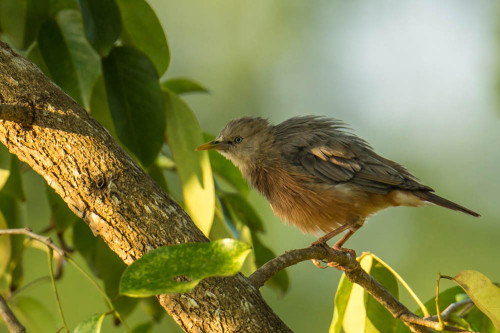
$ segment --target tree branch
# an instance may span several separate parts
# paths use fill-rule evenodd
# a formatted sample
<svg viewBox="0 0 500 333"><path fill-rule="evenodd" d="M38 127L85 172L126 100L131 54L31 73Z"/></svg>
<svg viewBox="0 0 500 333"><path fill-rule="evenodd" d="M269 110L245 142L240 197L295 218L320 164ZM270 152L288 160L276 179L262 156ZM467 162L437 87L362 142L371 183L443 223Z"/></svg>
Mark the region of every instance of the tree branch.
<svg viewBox="0 0 500 333"><path fill-rule="evenodd" d="M249 276L249 280L259 289L265 282L280 271L285 268L303 261L315 259L338 263L343 269L346 276L350 281L359 285L363 288L392 314L396 318L398 318L414 332L432 332L429 328L436 329L440 329L439 323L430 318L426 319L421 318L413 313L404 305L400 302L382 285L362 269L358 262L344 252L334 250L330 252L326 248L318 246L311 246L311 247L289 251L267 262ZM445 329L455 332L469 332L464 330L450 326L446 326Z"/></svg>
<svg viewBox="0 0 500 333"><path fill-rule="evenodd" d="M95 234L100 236L125 263L129 264L149 251L161 246L190 242L204 242L208 241L180 206L165 193L127 153L117 144L105 129L80 106L47 78L36 66L16 53L5 43L0 41L0 141L15 155L43 177L75 214L86 222ZM186 332L291 332L266 303L248 279L239 274L233 277L211 278L202 281L193 291L183 294L157 296L160 303Z"/></svg>
<svg viewBox="0 0 500 333"><path fill-rule="evenodd" d="M44 244L52 249L61 257L66 257L67 253L62 249L53 243L51 238L49 237L42 236L33 232L30 228L21 228L17 229L0 229L0 235L24 235L31 238L36 240Z"/></svg>
<svg viewBox="0 0 500 333"><path fill-rule="evenodd" d="M11 310L6 301L3 297L4 296L0 295L0 316L4 321L6 325L10 332L15 333L25 333L26 331L25 327L19 322L17 318Z"/></svg>

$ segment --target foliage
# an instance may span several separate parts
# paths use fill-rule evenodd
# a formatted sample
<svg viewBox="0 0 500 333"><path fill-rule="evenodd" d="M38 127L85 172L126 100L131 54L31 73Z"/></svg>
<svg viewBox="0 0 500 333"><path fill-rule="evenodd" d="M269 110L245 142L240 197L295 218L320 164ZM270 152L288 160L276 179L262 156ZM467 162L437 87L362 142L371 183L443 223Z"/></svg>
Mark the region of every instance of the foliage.
<svg viewBox="0 0 500 333"><path fill-rule="evenodd" d="M94 237L85 223L74 216L62 200L48 187L38 200L50 210L50 221L38 231L48 232L84 260L94 276L100 280L104 290L94 282L108 304L111 313L121 320L132 315L139 304L147 308L151 319L133 328L132 332L147 332L164 315L150 295L166 292L184 292L191 289L202 279L209 276L235 274L241 268L250 243L253 249L245 267L251 271L276 255L261 240L265 228L259 215L247 200L248 186L234 166L215 152L193 152L194 148L203 142L213 139L212 135L203 133L195 114L183 97L191 93L208 93L208 89L193 79L169 77L170 51L166 36L156 14L145 0L0 0L0 37L36 64L69 95L98 119L168 193L179 199L196 224L213 242L205 244L188 244L158 249L138 260L128 268L100 239ZM51 331L56 325L56 308L49 310L35 298L23 296L23 289L32 281L24 281L23 260L26 249L32 245L19 237L1 236L0 241L0 293L10 297L9 303L23 323L33 332ZM342 276L337 292L331 331L407 332L406 328L365 292ZM498 328L500 317L494 310L499 303L497 287L476 273L462 272L453 279L463 288L478 307L460 308L447 320L456 326L493 333L495 324ZM1 145L0 150L0 228L18 228L26 225L22 211L26 208L23 180L30 172ZM359 259L363 268L389 289L395 297L399 296L398 276L374 256L364 255ZM90 314L74 328L76 332L99 332L106 313ZM455 287L438 294L440 310L464 296L462 289ZM280 293L286 292L289 286L288 274L281 270L267 285ZM484 283L488 285L486 297L482 292ZM231 236L240 240L219 240ZM146 297L141 299L127 297L127 295Z"/></svg>

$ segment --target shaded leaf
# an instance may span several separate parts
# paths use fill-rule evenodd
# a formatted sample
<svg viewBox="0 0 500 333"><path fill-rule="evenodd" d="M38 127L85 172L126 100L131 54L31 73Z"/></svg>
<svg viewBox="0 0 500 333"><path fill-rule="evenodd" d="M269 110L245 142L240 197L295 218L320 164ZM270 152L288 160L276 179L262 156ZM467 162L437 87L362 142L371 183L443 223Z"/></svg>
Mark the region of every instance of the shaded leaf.
<svg viewBox="0 0 500 333"><path fill-rule="evenodd" d="M38 37L38 45L44 61L49 71L50 76L60 87L80 104L88 108L90 96L93 86L100 72L99 61L99 57L88 43L83 33L83 28L82 19L79 12L69 9L60 11L54 19L49 19L41 26Z"/></svg>
<svg viewBox="0 0 500 333"><path fill-rule="evenodd" d="M103 76L101 74L96 81L92 90L90 101L90 111L93 117L108 130L108 131L115 139L119 139L114 128L113 122L108 104L105 85Z"/></svg>
<svg viewBox="0 0 500 333"><path fill-rule="evenodd" d="M471 331L477 332L492 333L498 333L498 331L495 327L490 319L482 312L476 307L475 307L467 314L466 318L467 322L471 324Z"/></svg>
<svg viewBox="0 0 500 333"><path fill-rule="evenodd" d="M269 248L265 246L255 234L256 233L252 232L252 243L254 250L255 262L257 267L261 266L270 260L276 257L275 253ZM277 291L282 295L288 291L290 281L286 270L281 270L270 279L266 281L266 285Z"/></svg>
<svg viewBox="0 0 500 333"><path fill-rule="evenodd" d="M24 191L22 184L22 181L20 169L20 163L16 155L11 155L10 168L9 176L7 180L3 186L1 190L2 192L12 196L14 198L23 201L26 199Z"/></svg>
<svg viewBox="0 0 500 333"><path fill-rule="evenodd" d="M462 287L479 309L490 318L497 330L500 330L500 288L492 283L486 276L479 272L471 270L467 270L459 273L453 279L458 285Z"/></svg>
<svg viewBox="0 0 500 333"><path fill-rule="evenodd" d="M78 3L74 0L50 0L50 14L51 16L55 16L59 11L66 9L70 9L79 10L79 8Z"/></svg>
<svg viewBox="0 0 500 333"><path fill-rule="evenodd" d="M123 25L122 40L124 45L134 46L148 56L154 64L159 76L163 75L167 69L170 61L170 52L164 31L155 13L146 1L142 0L116 0L121 13Z"/></svg>
<svg viewBox="0 0 500 333"><path fill-rule="evenodd" d="M149 297L141 299L145 312L148 313L154 322L159 323L161 320L166 314L165 309L159 304L158 300L154 297Z"/></svg>
<svg viewBox="0 0 500 333"><path fill-rule="evenodd" d="M36 298L20 296L12 299L11 302L13 312L19 320L26 328L27 332L40 333L52 332L56 326L56 322L51 311L50 311L40 302Z"/></svg>
<svg viewBox="0 0 500 333"><path fill-rule="evenodd" d="M4 274L8 266L11 256L12 249L11 248L11 240L9 235L3 235L1 236L0 237L0 276L1 278ZM8 227L7 223L2 213L0 211L0 229L7 229Z"/></svg>
<svg viewBox="0 0 500 333"><path fill-rule="evenodd" d="M78 220L78 217L71 211L67 205L63 200L51 187L46 184L46 192L47 198L52 215L52 219L56 228L56 230L61 231L65 230L74 223Z"/></svg>
<svg viewBox="0 0 500 333"><path fill-rule="evenodd" d="M233 194L225 193L220 196L223 205L227 209L233 220L236 219L240 221L249 227L254 232L263 232L264 228L263 224L260 218L257 214L254 209L241 195L237 194Z"/></svg>
<svg viewBox="0 0 500 333"><path fill-rule="evenodd" d="M465 295L463 291L459 286L457 286L441 291L439 295L439 307L442 312L447 306L453 303L457 302L459 297L461 297L461 295ZM429 310L429 315L437 315L435 301L435 297L432 297L424 303L425 307ZM419 316L424 316L420 308L414 312Z"/></svg>
<svg viewBox="0 0 500 333"><path fill-rule="evenodd" d="M23 268L22 261L23 257L20 253L23 251L24 245L23 237L11 237L11 257L12 259L9 265L8 273L6 273L7 282L13 290L17 288L23 279ZM25 226L24 219L25 218L22 213L22 209L25 204L20 202L11 196L4 193L0 192L0 210L2 213L9 228L21 228Z"/></svg>
<svg viewBox="0 0 500 333"><path fill-rule="evenodd" d="M88 40L95 50L103 57L107 56L112 48L114 43L120 35L121 31L121 18L119 9L114 0L77 0L80 6L85 28L85 34Z"/></svg>
<svg viewBox="0 0 500 333"><path fill-rule="evenodd" d="M90 317L86 319L78 324L74 331L74 333L99 333L101 330L101 328L105 315L104 313L102 314L97 314Z"/></svg>
<svg viewBox="0 0 500 333"><path fill-rule="evenodd" d="M228 276L236 274L240 269L250 249L249 245L233 239L224 239L206 243L189 243L159 248L148 253L130 265L123 274L120 285L120 293L135 297L141 297L167 293L182 293L187 292L194 288L202 279L213 276Z"/></svg>
<svg viewBox="0 0 500 333"><path fill-rule="evenodd" d="M217 152L213 150L208 151L213 172L233 186L237 190L241 193L244 194L248 193L249 189L248 184L241 174L240 170L231 162ZM204 142L212 141L215 137L212 135L204 133Z"/></svg>
<svg viewBox="0 0 500 333"><path fill-rule="evenodd" d="M156 71L150 60L138 50L130 47L117 47L112 50L107 58L102 60L104 78L108 103L116 132L120 140L131 152L135 154L145 167L151 165L162 147L166 123L166 116L164 110L163 99Z"/></svg>
<svg viewBox="0 0 500 333"><path fill-rule="evenodd" d="M150 166L148 170L148 174L159 184L162 189L168 193L169 191L167 183L162 169L159 167L157 161Z"/></svg>
<svg viewBox="0 0 500 333"><path fill-rule="evenodd" d="M29 49L26 58L33 62L36 66L40 68L45 75L50 76L50 71L45 63L37 42L36 42L32 44L32 45Z"/></svg>
<svg viewBox="0 0 500 333"><path fill-rule="evenodd" d="M1 30L9 36L17 49L27 49L36 38L39 29L42 22L48 17L49 11L49 0L20 0L8 1L4 0L0 2L0 18Z"/></svg>
<svg viewBox="0 0 500 333"><path fill-rule="evenodd" d="M153 326L152 322L144 322L146 323L139 324L134 327L133 328L131 332L132 333L148 333L152 331Z"/></svg>
<svg viewBox="0 0 500 333"><path fill-rule="evenodd" d="M208 235L212 225L215 206L215 194L213 178L210 163L206 152L195 151L195 148L203 143L202 133L198 122L193 112L185 102L172 92L164 92L167 118L167 137L182 185L184 203L186 210L200 230L206 235Z"/></svg>
<svg viewBox="0 0 500 333"><path fill-rule="evenodd" d="M166 81L162 84L163 87L179 95L182 94L198 92L208 93L210 91L199 83L187 78L173 78Z"/></svg>

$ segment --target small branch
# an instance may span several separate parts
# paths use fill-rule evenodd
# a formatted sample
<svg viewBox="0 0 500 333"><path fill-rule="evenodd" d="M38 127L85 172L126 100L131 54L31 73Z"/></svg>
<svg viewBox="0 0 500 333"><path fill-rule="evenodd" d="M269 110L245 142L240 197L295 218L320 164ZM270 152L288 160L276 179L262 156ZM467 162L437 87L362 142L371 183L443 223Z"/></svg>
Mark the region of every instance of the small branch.
<svg viewBox="0 0 500 333"><path fill-rule="evenodd" d="M5 300L1 294L0 296L0 315L11 333L25 333L26 331L25 327L20 323L10 308Z"/></svg>
<svg viewBox="0 0 500 333"><path fill-rule="evenodd" d="M20 228L18 229L0 229L0 235L23 235L27 236L44 244L55 251L59 256L63 257L67 257L67 252L55 245L52 241L50 237L46 237L35 233L29 228Z"/></svg>
<svg viewBox="0 0 500 333"><path fill-rule="evenodd" d="M314 259L337 263L343 270L349 280L359 285L363 288L390 312L396 318L398 318L414 332L434 332L430 329L437 329L441 328L439 323L430 319L424 319L414 314L404 305L398 300L382 285L362 269L357 261L346 253L341 251L330 251L323 247L317 246L312 246L307 248L299 249L288 251L264 264L249 276L249 280L258 288L262 287L266 281L283 269L303 261ZM450 326L444 326L446 330L454 332L469 332L458 328Z"/></svg>

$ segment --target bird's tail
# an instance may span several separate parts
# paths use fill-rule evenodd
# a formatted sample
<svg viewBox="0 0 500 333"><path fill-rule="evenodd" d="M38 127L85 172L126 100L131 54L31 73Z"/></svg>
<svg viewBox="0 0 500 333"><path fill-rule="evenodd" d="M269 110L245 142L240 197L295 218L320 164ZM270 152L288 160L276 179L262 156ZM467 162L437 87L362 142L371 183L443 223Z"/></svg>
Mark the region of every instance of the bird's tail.
<svg viewBox="0 0 500 333"><path fill-rule="evenodd" d="M473 211L455 203L437 195L432 192L426 191L415 191L414 194L420 198L428 202L450 209L458 211L477 217L481 216L481 215Z"/></svg>

